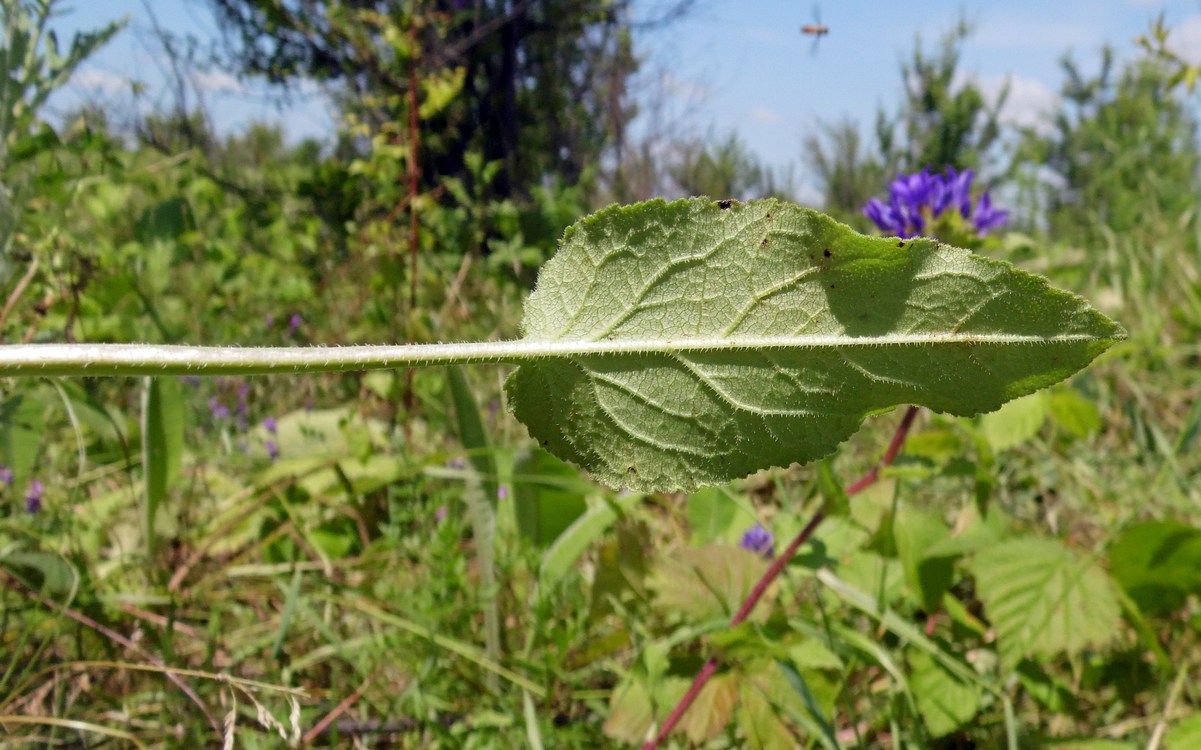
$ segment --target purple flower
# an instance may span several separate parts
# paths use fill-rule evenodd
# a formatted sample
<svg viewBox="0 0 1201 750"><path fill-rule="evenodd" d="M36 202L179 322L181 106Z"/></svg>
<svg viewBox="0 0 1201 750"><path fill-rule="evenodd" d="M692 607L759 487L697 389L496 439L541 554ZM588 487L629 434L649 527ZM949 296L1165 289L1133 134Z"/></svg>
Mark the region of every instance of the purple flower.
<svg viewBox="0 0 1201 750"><path fill-rule="evenodd" d="M277 461L279 458L279 451L278 446L274 440L267 440L265 443L265 447L271 461Z"/></svg>
<svg viewBox="0 0 1201 750"><path fill-rule="evenodd" d="M200 376L188 375L180 376L179 379L182 383L195 386L200 384L201 380Z"/></svg>
<svg viewBox="0 0 1201 750"><path fill-rule="evenodd" d="M303 323L303 320L300 314L295 313L290 316L288 328L289 335L295 335Z"/></svg>
<svg viewBox="0 0 1201 750"><path fill-rule="evenodd" d="M209 401L210 409L213 417L219 419L226 419L230 417L231 413L228 407L215 397L211 397Z"/></svg>
<svg viewBox="0 0 1201 750"><path fill-rule="evenodd" d="M898 175L889 186L890 193L888 203L872 197L862 211L882 230L907 238L922 234L926 229L927 223L952 210L957 211L963 219L971 222L977 235L982 236L1007 221L1009 212L992 208L990 194L985 190L976 204L972 204L971 189L974 173L970 168L958 173L953 167L949 167L944 175L930 174L928 167L909 175Z"/></svg>
<svg viewBox="0 0 1201 750"><path fill-rule="evenodd" d="M446 518L448 514L448 509L446 505L442 505L437 508L435 515L436 521L439 523L443 522Z"/></svg>
<svg viewBox="0 0 1201 750"><path fill-rule="evenodd" d="M498 487L498 499L503 500L507 498L509 493L508 486L503 484Z"/></svg>
<svg viewBox="0 0 1201 750"><path fill-rule="evenodd" d="M985 191L977 204L973 219L974 224L978 232L982 235L986 234L988 230L1004 224L1008 219L1008 211L993 208L989 194Z"/></svg>
<svg viewBox="0 0 1201 750"><path fill-rule="evenodd" d="M774 558L774 535L760 524L756 523L743 536L739 546L744 549L758 554L768 559Z"/></svg>
<svg viewBox="0 0 1201 750"><path fill-rule="evenodd" d="M8 486L12 485L14 481L14 474L11 468L5 465L0 465L0 482Z"/></svg>
<svg viewBox="0 0 1201 750"><path fill-rule="evenodd" d="M273 435L277 435L278 426L276 418L272 416L268 416L263 421L262 425L267 432Z"/></svg>
<svg viewBox="0 0 1201 750"><path fill-rule="evenodd" d="M26 504L25 506L27 513L34 514L40 511L42 507L42 497L44 490L44 484L35 478L29 483L25 497Z"/></svg>

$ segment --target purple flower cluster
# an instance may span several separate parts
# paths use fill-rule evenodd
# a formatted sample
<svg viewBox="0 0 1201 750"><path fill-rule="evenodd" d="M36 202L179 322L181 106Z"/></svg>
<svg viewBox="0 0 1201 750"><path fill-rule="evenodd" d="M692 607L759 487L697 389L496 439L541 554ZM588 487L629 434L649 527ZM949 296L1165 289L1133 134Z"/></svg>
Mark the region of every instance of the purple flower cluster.
<svg viewBox="0 0 1201 750"><path fill-rule="evenodd" d="M37 479L33 479L28 486L25 498L26 502L25 508L28 513L35 514L41 510L42 506L42 497L45 489L43 483Z"/></svg>
<svg viewBox="0 0 1201 750"><path fill-rule="evenodd" d="M774 535L760 524L756 523L743 536L740 542L740 547L769 559L773 558L775 553L774 546Z"/></svg>
<svg viewBox="0 0 1201 750"><path fill-rule="evenodd" d="M962 218L971 222L979 236L986 235L988 231L1005 223L1008 219L1008 211L993 208L989 194L986 190L973 205L971 190L974 173L970 168L960 172L949 166L945 175L930 174L928 167L909 175L898 175L891 184L888 204L873 197L863 209L863 213L875 222L880 229L907 238L922 234L927 229L927 224L949 210L957 210Z"/></svg>

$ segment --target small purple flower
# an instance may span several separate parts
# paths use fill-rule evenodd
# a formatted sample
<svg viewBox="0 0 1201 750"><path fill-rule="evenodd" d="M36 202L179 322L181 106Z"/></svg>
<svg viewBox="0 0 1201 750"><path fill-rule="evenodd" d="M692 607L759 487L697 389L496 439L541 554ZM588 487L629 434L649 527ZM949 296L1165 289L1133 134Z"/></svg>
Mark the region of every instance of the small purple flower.
<svg viewBox="0 0 1201 750"><path fill-rule="evenodd" d="M25 497L26 504L25 507L27 512L34 515L42 509L42 496L44 492L44 484L35 478L29 483Z"/></svg>
<svg viewBox="0 0 1201 750"><path fill-rule="evenodd" d="M774 558L774 535L760 524L756 523L743 536L739 546L744 549L758 554L768 559Z"/></svg>
<svg viewBox="0 0 1201 750"><path fill-rule="evenodd" d="M264 419L262 424L264 429L269 433L273 435L276 435L278 431L278 424L276 418L273 416L269 416Z"/></svg>
<svg viewBox="0 0 1201 750"><path fill-rule="evenodd" d="M442 505L437 508L435 515L436 521L439 523L443 522L446 518L448 514L448 509L446 505Z"/></svg>
<svg viewBox="0 0 1201 750"><path fill-rule="evenodd" d="M10 487L14 481L14 474L11 468L6 465L0 465L0 482Z"/></svg>
<svg viewBox="0 0 1201 750"><path fill-rule="evenodd" d="M185 375L179 377L180 382L189 385L195 386L201 384L201 379L199 376L189 375Z"/></svg>
<svg viewBox="0 0 1201 750"><path fill-rule="evenodd" d="M267 440L265 443L266 450L271 461L277 461L279 458L279 451L278 446L274 440Z"/></svg>
<svg viewBox="0 0 1201 750"><path fill-rule="evenodd" d="M503 500L507 498L509 494L509 489L507 485L502 484L498 488L498 499Z"/></svg>
<svg viewBox="0 0 1201 750"><path fill-rule="evenodd" d="M299 329L303 324L303 320L300 314L295 313L290 316L288 328L289 335L295 335Z"/></svg>
<svg viewBox="0 0 1201 750"><path fill-rule="evenodd" d="M978 232L982 235L986 234L990 229L1003 225L1008 219L1008 211L993 208L989 194L985 191L977 204L973 219L974 224Z"/></svg>
<svg viewBox="0 0 1201 750"><path fill-rule="evenodd" d="M928 167L919 172L908 175L898 175L889 186L890 193L888 204L875 197L869 200L862 211L882 230L907 238L922 234L926 229L927 223L952 210L958 211L962 218L971 221L977 235L984 236L988 231L1005 223L1009 212L992 208L990 194L985 191L973 208L971 190L974 173L970 168L958 173L954 168L947 168L945 175L930 174Z"/></svg>
<svg viewBox="0 0 1201 750"><path fill-rule="evenodd" d="M212 397L209 401L210 409L213 417L219 419L228 419L231 415L229 408L218 399L216 397Z"/></svg>

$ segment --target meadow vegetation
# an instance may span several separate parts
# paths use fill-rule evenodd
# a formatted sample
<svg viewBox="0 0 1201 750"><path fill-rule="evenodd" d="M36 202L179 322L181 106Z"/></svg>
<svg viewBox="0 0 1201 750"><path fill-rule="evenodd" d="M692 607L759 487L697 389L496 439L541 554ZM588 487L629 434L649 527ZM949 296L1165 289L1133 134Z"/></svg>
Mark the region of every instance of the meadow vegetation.
<svg viewBox="0 0 1201 750"><path fill-rule="evenodd" d="M721 667L665 747L1188 749L1201 746L1201 153L1187 65L1148 43L1144 55L1087 70L1065 60L1061 106L1044 128L1005 125L999 105L955 73L971 33L960 27L902 67L903 108L881 114L870 139L857 123L830 123L808 145L828 213L866 232L865 205L899 173L973 169L1011 219L972 247L1083 295L1130 335L1074 378L973 419L921 411L898 458L872 487L847 500L841 490L882 456L901 413L877 415L831 458L688 493L622 493L541 450L508 411L501 366L255 377L4 379L0 396L0 745L58 747L355 746L372 747L620 747L644 742L711 656ZM566 227L595 208L662 195L788 196L788 182L756 162L736 137L633 136L636 26L624 1L325 3L319 20L280 0L207 0L231 31L207 62L290 86L316 81L335 93L343 119L333 146L289 142L281 130L261 125L220 137L203 111L180 108L135 118L93 106L50 121L44 102L118 27L57 43L43 32L54 1L3 0L4 48L0 52L0 335L4 343L131 342L292 346L516 339L524 301ZM749 587L820 506L833 509L745 624L726 626Z"/></svg>

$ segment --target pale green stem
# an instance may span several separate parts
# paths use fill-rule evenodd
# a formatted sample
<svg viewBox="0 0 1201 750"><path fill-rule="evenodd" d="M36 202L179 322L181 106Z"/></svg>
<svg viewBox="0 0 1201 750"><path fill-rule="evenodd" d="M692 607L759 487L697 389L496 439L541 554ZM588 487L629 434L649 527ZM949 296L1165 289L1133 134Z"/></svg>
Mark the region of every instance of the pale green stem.
<svg viewBox="0 0 1201 750"><path fill-rule="evenodd" d="M0 377L25 376L246 375L275 373L345 371L493 362L521 362L550 358L572 358L577 356L805 348L897 346L924 346L944 344L1042 344L1092 339L1084 334L1071 334L1049 337L953 333L949 334L900 334L856 337L840 336L717 337L624 339L593 341L548 341L522 340L498 342L398 345L361 345L338 347L245 347L125 344L32 344L0 346Z"/></svg>

